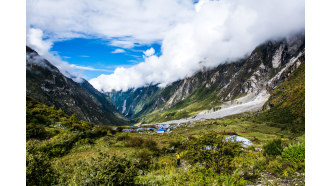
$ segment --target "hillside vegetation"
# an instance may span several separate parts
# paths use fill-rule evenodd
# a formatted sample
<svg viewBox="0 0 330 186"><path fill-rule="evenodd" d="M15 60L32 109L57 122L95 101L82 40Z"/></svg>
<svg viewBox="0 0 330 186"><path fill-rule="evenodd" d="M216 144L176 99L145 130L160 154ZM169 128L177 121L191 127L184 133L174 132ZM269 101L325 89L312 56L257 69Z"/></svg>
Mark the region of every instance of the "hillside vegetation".
<svg viewBox="0 0 330 186"><path fill-rule="evenodd" d="M299 68L292 73L287 80L274 89L268 101L265 105L271 108L261 113L256 116L256 120L274 125L283 129L287 129L291 130L294 134L304 134L305 126L305 65L304 60Z"/></svg>
<svg viewBox="0 0 330 186"><path fill-rule="evenodd" d="M129 133L121 132L121 128L114 128L107 126L100 126L87 122L79 120L75 115L69 116L63 113L62 109L47 106L27 97L27 140L26 144L27 152L26 164L27 168L27 185L167 185L214 185L281 184L304 184L304 135L292 138L293 132L253 121L253 116L245 114L214 120L184 124L168 133L162 135L151 132L133 132ZM240 143L224 140L228 135L237 134L252 141L254 146L244 147ZM175 154L180 152L182 165L177 168ZM212 149L206 149L207 145Z"/></svg>

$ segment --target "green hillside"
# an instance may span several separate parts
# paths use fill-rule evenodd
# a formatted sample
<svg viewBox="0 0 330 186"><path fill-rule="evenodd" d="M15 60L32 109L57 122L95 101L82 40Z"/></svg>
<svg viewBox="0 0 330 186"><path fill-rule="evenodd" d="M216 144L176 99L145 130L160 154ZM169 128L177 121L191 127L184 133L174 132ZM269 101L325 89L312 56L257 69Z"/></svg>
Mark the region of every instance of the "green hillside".
<svg viewBox="0 0 330 186"><path fill-rule="evenodd" d="M259 121L266 122L275 125L284 129L289 129L295 133L304 133L305 125L305 64L304 59L299 68L292 73L287 80L274 89L268 101L265 105L266 108L267 104L271 108L257 115L256 118Z"/></svg>
<svg viewBox="0 0 330 186"><path fill-rule="evenodd" d="M183 100L177 103L172 107L169 109L162 112L159 111L162 109L158 109L152 112L151 113L141 117L140 122L145 123L161 122L163 121L174 120L192 116L204 110L207 110L221 105L221 102L217 101L217 94L215 90L213 89L207 89L203 88L199 88Z"/></svg>

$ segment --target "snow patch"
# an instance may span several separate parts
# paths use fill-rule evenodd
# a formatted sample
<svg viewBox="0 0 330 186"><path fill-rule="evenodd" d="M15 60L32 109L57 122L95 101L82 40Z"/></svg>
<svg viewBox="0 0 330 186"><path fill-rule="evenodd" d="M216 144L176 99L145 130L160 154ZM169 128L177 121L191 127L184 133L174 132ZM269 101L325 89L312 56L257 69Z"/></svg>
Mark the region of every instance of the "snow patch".
<svg viewBox="0 0 330 186"><path fill-rule="evenodd" d="M122 112L123 114L126 110L126 100L124 100L124 102Z"/></svg>
<svg viewBox="0 0 330 186"><path fill-rule="evenodd" d="M277 80L279 80L283 73L296 62L297 62L297 61L299 58L300 57L303 55L303 52L301 52L295 57L291 58L289 62L286 64L284 68L271 79L267 82L267 86L273 88L274 90L275 86L274 85Z"/></svg>
<svg viewBox="0 0 330 186"><path fill-rule="evenodd" d="M273 68L278 68L280 66L281 62L282 55L284 48L283 44L282 46L281 44L280 46L275 53L272 60L272 64Z"/></svg>

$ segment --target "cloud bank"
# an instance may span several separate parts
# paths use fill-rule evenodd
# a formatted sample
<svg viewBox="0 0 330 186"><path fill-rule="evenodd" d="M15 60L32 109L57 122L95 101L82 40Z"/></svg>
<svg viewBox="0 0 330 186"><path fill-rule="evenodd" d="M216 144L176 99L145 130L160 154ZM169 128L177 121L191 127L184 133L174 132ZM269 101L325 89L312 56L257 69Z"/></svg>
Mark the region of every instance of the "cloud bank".
<svg viewBox="0 0 330 186"><path fill-rule="evenodd" d="M44 34L42 30L34 28L29 28L27 31L27 45L35 50L41 56L46 59L58 68L63 75L70 78L79 83L83 81L84 76L83 75L83 71L81 70L98 70L89 67L85 67L74 65L62 60L60 56L53 52L50 52L51 46L52 48L53 42L49 39L44 39ZM37 61L41 61L36 58L33 58Z"/></svg>
<svg viewBox="0 0 330 186"><path fill-rule="evenodd" d="M184 22L190 19L194 12L194 6L192 0L151 0L127 0L123 1L113 0L55 0L27 0L27 17L26 19L27 45L34 49L53 64L58 67L61 72L68 77L74 77L78 82L83 76L83 70L95 70L91 67L83 67L75 65L71 65L61 59L61 57L55 53L49 52L54 42L76 38L100 38L109 41L109 45L116 46L125 49L117 49L112 53L123 53L127 49L146 44L150 44L156 42L161 42L168 31L173 28L176 24Z"/></svg>
<svg viewBox="0 0 330 186"><path fill-rule="evenodd" d="M162 44L160 55L156 55L153 47L144 52L144 61L131 67L119 67L110 75L102 75L89 81L98 90L108 91L115 90L125 90L147 85L151 83L166 86L172 82L192 75L198 71L202 65L208 68L214 67L222 63L234 61L247 55L258 45L270 39L285 37L297 32L304 31L305 25L305 0L222 0L218 1L202 0L195 4L193 0L127 0L123 1L113 0L81 0L77 1L71 0L27 0L27 44L44 56L61 70L66 76L82 77L82 70L92 70L92 67L83 67L69 64L61 59L56 53L49 52L53 42L75 38L100 38L108 41L109 45L120 47L120 49L108 52L119 53L137 46L158 42Z"/></svg>
<svg viewBox="0 0 330 186"><path fill-rule="evenodd" d="M167 32L177 24L183 22L188 21L194 13L194 6L192 0L126 0L122 1L118 0L51 0L27 0L27 28L34 27L45 31L46 36L50 37L54 40L68 39L78 37L92 37L103 38L111 40L108 44L125 48L131 48L138 44L149 44L163 39Z"/></svg>
<svg viewBox="0 0 330 186"><path fill-rule="evenodd" d="M183 15L190 15L183 21L178 22L172 27L165 27L169 30L164 32L143 34L135 33L133 38L146 41L159 39L162 38L161 56L156 56L153 48L145 51L144 61L136 65L129 68L125 68L121 67L116 69L113 74L100 76L89 81L96 89L104 91L119 90L126 90L130 88L135 88L151 84L159 84L163 87L175 81L192 75L198 71L202 65L208 68L214 67L222 63L234 61L247 55L258 45L270 39L276 39L289 36L295 33L304 31L305 25L305 7L304 0L226 0L216 1L200 0L194 7L194 12L189 11ZM135 44L130 39L118 41L114 43L129 47ZM150 39L143 38L150 34ZM113 29L109 24L109 30ZM128 34L124 31L123 35Z"/></svg>

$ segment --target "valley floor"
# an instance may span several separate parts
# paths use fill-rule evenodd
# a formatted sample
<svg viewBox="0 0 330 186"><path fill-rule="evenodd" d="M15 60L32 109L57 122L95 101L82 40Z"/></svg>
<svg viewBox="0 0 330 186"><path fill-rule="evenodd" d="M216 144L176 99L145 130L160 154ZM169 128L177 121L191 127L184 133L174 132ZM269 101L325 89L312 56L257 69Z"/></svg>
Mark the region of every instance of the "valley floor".
<svg viewBox="0 0 330 186"><path fill-rule="evenodd" d="M56 135L46 140L31 139L27 141L28 160L38 160L37 154L42 153L46 158L41 161L49 163L49 176L52 184L59 185L109 184L109 180L123 184L164 185L283 185L304 185L304 159L295 164L290 163L283 154L290 145L304 145L304 135L295 137L292 133L261 123L257 123L249 119L249 115L244 114L220 119L185 123L174 129L171 133L159 134L151 132L115 132L109 129L102 129L106 132L98 136L90 137L83 137L84 132L64 129L53 126L45 129L50 131L57 130ZM219 140L235 133L252 141L254 146L243 148L230 143L221 144ZM265 145L273 143L275 139L280 139L281 152L273 155L267 151ZM208 151L203 148L208 144L227 145L231 148L218 153L218 151ZM182 163L181 167L176 167L176 153L180 153ZM61 143L69 143L73 141L70 147L61 148ZM128 175L121 178L115 176L123 174ZM49 146L48 152L41 150ZM75 140L71 136L80 136ZM217 164L213 162L222 159ZM114 176L113 171L118 172Z"/></svg>
<svg viewBox="0 0 330 186"><path fill-rule="evenodd" d="M265 104L268 99L270 95L268 94L266 90L263 90L259 92L261 93L251 93L243 97L230 101L226 102L221 105L221 109L214 111L214 109L203 111L197 114L187 118L183 118L178 120L173 120L157 123L155 124L177 124L189 122L193 122L202 121L210 119L217 119L232 115L234 115L246 112L251 112L259 110Z"/></svg>

